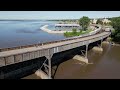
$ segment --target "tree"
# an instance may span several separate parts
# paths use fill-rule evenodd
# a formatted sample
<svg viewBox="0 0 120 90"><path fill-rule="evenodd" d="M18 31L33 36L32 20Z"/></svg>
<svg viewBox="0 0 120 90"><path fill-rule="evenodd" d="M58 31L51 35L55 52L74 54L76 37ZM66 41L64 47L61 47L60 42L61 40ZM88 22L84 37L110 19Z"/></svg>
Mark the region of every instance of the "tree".
<svg viewBox="0 0 120 90"><path fill-rule="evenodd" d="M101 24L102 26L103 22L99 19L97 20L97 24Z"/></svg>
<svg viewBox="0 0 120 90"><path fill-rule="evenodd" d="M88 17L84 16L83 17L79 19L79 25L82 26L83 30L86 30L90 22L90 19Z"/></svg>
<svg viewBox="0 0 120 90"><path fill-rule="evenodd" d="M76 28L73 28L72 31L73 34L75 35L77 32Z"/></svg>
<svg viewBox="0 0 120 90"><path fill-rule="evenodd" d="M111 37L112 37L114 41L119 42L120 42L120 17L116 17L111 19L111 23L110 23L113 27L115 29L114 33L113 31Z"/></svg>
<svg viewBox="0 0 120 90"><path fill-rule="evenodd" d="M120 17L116 17L111 19L111 24L115 30L120 30Z"/></svg>

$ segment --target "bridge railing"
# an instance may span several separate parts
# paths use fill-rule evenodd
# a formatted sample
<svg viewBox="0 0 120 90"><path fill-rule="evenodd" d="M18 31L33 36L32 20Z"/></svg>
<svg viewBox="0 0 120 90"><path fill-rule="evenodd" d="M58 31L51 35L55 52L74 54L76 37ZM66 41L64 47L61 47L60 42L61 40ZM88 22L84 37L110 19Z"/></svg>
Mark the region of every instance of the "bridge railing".
<svg viewBox="0 0 120 90"><path fill-rule="evenodd" d="M1 47L0 52L12 50L20 49L32 47L42 46L43 45L52 44L65 41L73 40L82 38L96 34L100 32L101 31L101 27L100 27L93 32L86 34L74 37L72 37L65 39L59 40L48 42L35 44L27 45L20 46L7 48L2 48Z"/></svg>

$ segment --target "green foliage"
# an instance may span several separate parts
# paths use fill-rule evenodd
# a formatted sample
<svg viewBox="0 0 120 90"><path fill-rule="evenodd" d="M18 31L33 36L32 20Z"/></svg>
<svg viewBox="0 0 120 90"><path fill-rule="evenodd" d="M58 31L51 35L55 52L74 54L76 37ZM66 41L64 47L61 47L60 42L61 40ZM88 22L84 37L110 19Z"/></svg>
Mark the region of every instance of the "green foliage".
<svg viewBox="0 0 120 90"><path fill-rule="evenodd" d="M111 24L115 30L120 30L120 17L116 17L111 19Z"/></svg>
<svg viewBox="0 0 120 90"><path fill-rule="evenodd" d="M76 28L73 28L72 31L73 34L76 34L77 32Z"/></svg>
<svg viewBox="0 0 120 90"><path fill-rule="evenodd" d="M111 25L111 22L107 23L105 23L103 24L107 26Z"/></svg>
<svg viewBox="0 0 120 90"><path fill-rule="evenodd" d="M81 25L83 29L83 30L87 30L87 28L90 22L90 19L88 17L84 16L83 17L79 19L79 25Z"/></svg>
<svg viewBox="0 0 120 90"><path fill-rule="evenodd" d="M83 30L80 30L80 32L81 34Z"/></svg>
<svg viewBox="0 0 120 90"><path fill-rule="evenodd" d="M103 23L99 18L96 23L99 24L101 24L102 26Z"/></svg>
<svg viewBox="0 0 120 90"><path fill-rule="evenodd" d="M120 44L120 33L116 33L112 35L112 40L116 42L119 42Z"/></svg>
<svg viewBox="0 0 120 90"><path fill-rule="evenodd" d="M112 35L111 36L113 41L118 42L120 42L120 17L116 17L111 19L111 23L110 23L113 27L113 28L116 30L112 31Z"/></svg>
<svg viewBox="0 0 120 90"><path fill-rule="evenodd" d="M73 29L72 32L66 32L65 31L64 36L69 37L78 36L84 34L86 34L92 31L93 30L88 30L84 31L82 30L78 32L77 31L76 29Z"/></svg>

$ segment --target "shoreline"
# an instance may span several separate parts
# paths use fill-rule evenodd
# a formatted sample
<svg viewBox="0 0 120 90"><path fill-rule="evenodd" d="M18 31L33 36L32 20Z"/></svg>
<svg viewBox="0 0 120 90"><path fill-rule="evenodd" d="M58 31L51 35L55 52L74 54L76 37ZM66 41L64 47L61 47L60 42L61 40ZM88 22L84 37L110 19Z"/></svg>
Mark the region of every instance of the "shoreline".
<svg viewBox="0 0 120 90"><path fill-rule="evenodd" d="M45 25L41 27L40 28L40 29L46 32L51 33L57 33L62 34L66 32L66 31L58 31L51 30L47 28L48 26L49 25ZM67 31L68 32L73 32L71 31Z"/></svg>
<svg viewBox="0 0 120 90"><path fill-rule="evenodd" d="M45 25L41 27L40 28L40 29L48 33L59 34L64 34L66 32L73 32L71 31L59 31L51 30L47 28L49 25ZM100 30L100 26L99 29L95 29L95 30L88 33L91 35L96 33Z"/></svg>
<svg viewBox="0 0 120 90"><path fill-rule="evenodd" d="M120 44L116 43L117 42L112 41L113 44L111 45L116 46L120 46Z"/></svg>
<svg viewBox="0 0 120 90"><path fill-rule="evenodd" d="M110 41L113 46L120 46L120 43L118 42L112 41L110 36L107 40Z"/></svg>
<svg viewBox="0 0 120 90"><path fill-rule="evenodd" d="M112 41L111 42L107 41L103 41L102 43L111 44L113 46L120 46L120 44L117 43Z"/></svg>
<svg viewBox="0 0 120 90"><path fill-rule="evenodd" d="M40 29L46 32L51 33L60 34L64 34L66 32L73 32L71 31L66 31L62 30L60 31L51 30L47 28L49 25L45 25L41 27L40 28ZM79 32L78 30L77 32Z"/></svg>

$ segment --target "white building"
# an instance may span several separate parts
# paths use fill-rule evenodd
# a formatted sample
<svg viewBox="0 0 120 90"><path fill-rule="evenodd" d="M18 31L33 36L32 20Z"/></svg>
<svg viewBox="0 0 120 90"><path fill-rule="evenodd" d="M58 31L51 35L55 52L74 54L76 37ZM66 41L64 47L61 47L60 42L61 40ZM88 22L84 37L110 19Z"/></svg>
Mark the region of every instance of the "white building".
<svg viewBox="0 0 120 90"><path fill-rule="evenodd" d="M90 24L92 24L92 20L90 20Z"/></svg>
<svg viewBox="0 0 120 90"><path fill-rule="evenodd" d="M102 20L103 24L106 23L110 23L111 21L105 18L105 19Z"/></svg>
<svg viewBox="0 0 120 90"><path fill-rule="evenodd" d="M55 24L55 30L59 30L59 31L63 30L68 31L72 31L73 28L76 28L77 30L81 29L81 26L78 24Z"/></svg>
<svg viewBox="0 0 120 90"><path fill-rule="evenodd" d="M80 27L80 25L78 24L55 24L55 27Z"/></svg>
<svg viewBox="0 0 120 90"><path fill-rule="evenodd" d="M97 23L97 19L93 19L92 23L95 24Z"/></svg>

